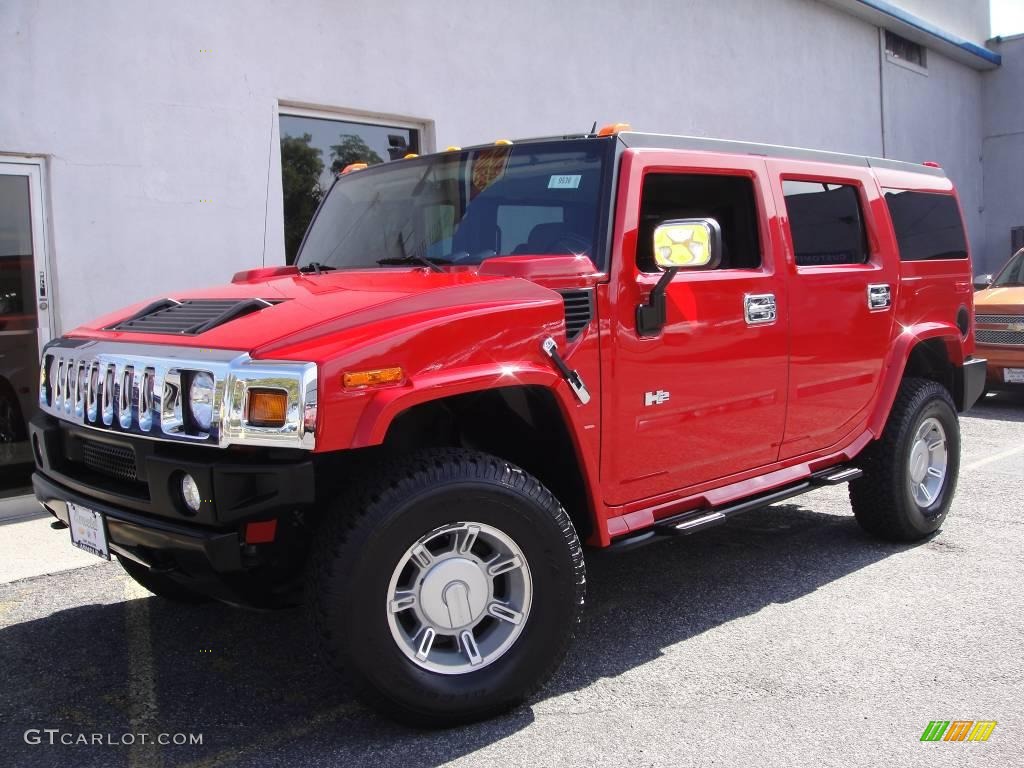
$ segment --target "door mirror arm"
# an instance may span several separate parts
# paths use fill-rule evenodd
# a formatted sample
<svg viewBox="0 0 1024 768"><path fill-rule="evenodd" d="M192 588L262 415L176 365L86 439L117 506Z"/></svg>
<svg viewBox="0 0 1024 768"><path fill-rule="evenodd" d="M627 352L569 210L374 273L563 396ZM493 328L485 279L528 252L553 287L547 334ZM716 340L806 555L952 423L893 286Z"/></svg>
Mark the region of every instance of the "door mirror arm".
<svg viewBox="0 0 1024 768"><path fill-rule="evenodd" d="M660 278L650 292L647 303L638 305L636 311L636 323L638 335L642 337L649 337L658 336L666 322L666 288L679 270L679 267L672 267L664 270Z"/></svg>

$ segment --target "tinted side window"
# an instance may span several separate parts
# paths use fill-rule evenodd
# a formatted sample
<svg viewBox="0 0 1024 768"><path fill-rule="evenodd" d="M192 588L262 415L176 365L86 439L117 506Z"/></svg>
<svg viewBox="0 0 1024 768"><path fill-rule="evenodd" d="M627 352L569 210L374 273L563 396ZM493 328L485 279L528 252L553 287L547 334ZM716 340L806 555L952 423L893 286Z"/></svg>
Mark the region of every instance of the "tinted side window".
<svg viewBox="0 0 1024 768"><path fill-rule="evenodd" d="M808 266L859 264L866 263L868 256L867 242L857 191L854 186L820 181L783 180L783 188L797 265Z"/></svg>
<svg viewBox="0 0 1024 768"><path fill-rule="evenodd" d="M967 259L967 250L965 234L958 208L954 197L950 195L889 189L885 189L884 194L896 234L901 260L906 261L941 259Z"/></svg>
<svg viewBox="0 0 1024 768"><path fill-rule="evenodd" d="M757 269L761 264L758 221L753 182L749 177L707 174L650 174L645 177L642 194L637 251L638 268L646 272L658 272L653 255L653 233L656 226L666 220L692 218L713 218L719 223L722 237L722 257L719 269L740 268Z"/></svg>

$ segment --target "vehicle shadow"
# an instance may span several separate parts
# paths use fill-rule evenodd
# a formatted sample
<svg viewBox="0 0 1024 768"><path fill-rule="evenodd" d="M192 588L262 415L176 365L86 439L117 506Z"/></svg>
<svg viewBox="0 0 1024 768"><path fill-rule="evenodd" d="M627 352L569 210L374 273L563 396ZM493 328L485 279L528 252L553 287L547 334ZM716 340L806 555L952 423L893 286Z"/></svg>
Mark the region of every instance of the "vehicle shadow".
<svg viewBox="0 0 1024 768"><path fill-rule="evenodd" d="M969 417L1008 422L1024 422L1024 394L1012 392L997 392L986 394L970 409L964 415Z"/></svg>
<svg viewBox="0 0 1024 768"><path fill-rule="evenodd" d="M661 656L665 649L773 604L789 602L906 548L868 540L849 514L827 514L789 503L745 515L716 530L619 554L591 552L588 557L588 604L574 644L561 670L530 703L503 717L457 729L425 733L395 725L358 705L311 653L312 641L300 612L262 613L241 611L217 604L178 606L153 597L116 602L123 589L123 576L115 565L86 569L101 583L92 599L108 601L62 610L0 630L3 682L0 692L0 743L17 765L149 765L139 747L26 745L23 732L30 728L57 728L76 734L97 732L120 740L122 733L202 733L202 745L159 747L157 756L165 766L324 765L373 765L436 766L503 739L534 722L533 705L635 668ZM62 580L74 590L74 578Z"/></svg>

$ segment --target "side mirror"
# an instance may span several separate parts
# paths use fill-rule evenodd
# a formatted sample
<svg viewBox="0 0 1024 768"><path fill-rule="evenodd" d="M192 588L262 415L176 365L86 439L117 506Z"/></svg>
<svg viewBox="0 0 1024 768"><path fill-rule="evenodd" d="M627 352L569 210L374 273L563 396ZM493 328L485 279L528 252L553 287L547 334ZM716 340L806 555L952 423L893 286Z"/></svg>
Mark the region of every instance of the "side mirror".
<svg viewBox="0 0 1024 768"><path fill-rule="evenodd" d="M683 219L662 222L654 230L653 242L655 264L662 270L679 268L694 269L714 269L719 265L721 258L721 236L719 224L713 219Z"/></svg>
<svg viewBox="0 0 1024 768"><path fill-rule="evenodd" d="M663 271L662 276L651 291L648 302L637 307L636 316L637 331L640 336L657 336L666 322L665 292L668 284L680 269L715 269L721 262L721 234L719 225L715 219L697 218L664 221L655 228L653 236L653 252L656 266Z"/></svg>
<svg viewBox="0 0 1024 768"><path fill-rule="evenodd" d="M976 291L985 289L991 286L994 281L994 276L991 274L983 274L974 277L973 286Z"/></svg>

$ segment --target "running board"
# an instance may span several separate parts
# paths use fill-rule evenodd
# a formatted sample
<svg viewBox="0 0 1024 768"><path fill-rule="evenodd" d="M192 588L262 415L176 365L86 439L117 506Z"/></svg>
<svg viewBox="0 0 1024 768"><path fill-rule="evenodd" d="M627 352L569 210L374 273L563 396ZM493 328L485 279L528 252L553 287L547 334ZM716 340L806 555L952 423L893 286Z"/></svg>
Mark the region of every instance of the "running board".
<svg viewBox="0 0 1024 768"><path fill-rule="evenodd" d="M804 480L721 507L690 510L658 521L650 528L616 539L609 548L618 551L630 549L666 536L682 536L716 526L741 513L764 507L805 493L818 487L842 484L861 477L863 473L859 468L850 466L838 466L813 474Z"/></svg>

